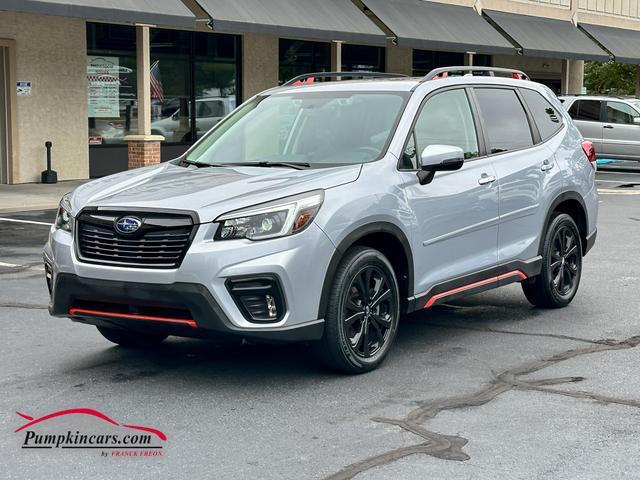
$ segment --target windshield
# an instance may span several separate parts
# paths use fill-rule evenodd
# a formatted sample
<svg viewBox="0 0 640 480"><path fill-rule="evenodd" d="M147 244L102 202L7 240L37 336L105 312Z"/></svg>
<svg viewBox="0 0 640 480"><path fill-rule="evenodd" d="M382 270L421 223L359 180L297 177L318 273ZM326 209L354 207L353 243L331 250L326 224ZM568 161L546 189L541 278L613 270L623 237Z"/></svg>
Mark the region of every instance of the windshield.
<svg viewBox="0 0 640 480"><path fill-rule="evenodd" d="M242 106L215 128L187 157L187 161L207 164L212 164L281 162L331 165L370 162L380 157L402 112L409 92L290 92L258 98Z"/></svg>

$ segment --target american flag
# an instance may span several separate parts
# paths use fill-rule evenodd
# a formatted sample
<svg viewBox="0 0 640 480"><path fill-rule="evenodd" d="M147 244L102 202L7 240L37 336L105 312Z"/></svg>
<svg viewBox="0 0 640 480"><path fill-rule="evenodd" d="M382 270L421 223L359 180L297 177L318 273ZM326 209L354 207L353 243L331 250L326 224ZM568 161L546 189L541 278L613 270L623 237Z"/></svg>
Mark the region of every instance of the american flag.
<svg viewBox="0 0 640 480"><path fill-rule="evenodd" d="M164 102L164 95L162 83L160 74L159 59L151 66L150 71L151 94L151 98L159 100L160 102Z"/></svg>

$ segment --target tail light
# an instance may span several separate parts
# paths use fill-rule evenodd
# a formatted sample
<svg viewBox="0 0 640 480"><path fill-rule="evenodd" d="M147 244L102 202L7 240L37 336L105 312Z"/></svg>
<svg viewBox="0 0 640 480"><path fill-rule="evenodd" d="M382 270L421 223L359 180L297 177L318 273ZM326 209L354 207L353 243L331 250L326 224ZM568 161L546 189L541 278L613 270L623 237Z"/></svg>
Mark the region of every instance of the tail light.
<svg viewBox="0 0 640 480"><path fill-rule="evenodd" d="M597 168L597 161L595 147L591 141L582 141L582 148L586 156L592 167L596 170Z"/></svg>

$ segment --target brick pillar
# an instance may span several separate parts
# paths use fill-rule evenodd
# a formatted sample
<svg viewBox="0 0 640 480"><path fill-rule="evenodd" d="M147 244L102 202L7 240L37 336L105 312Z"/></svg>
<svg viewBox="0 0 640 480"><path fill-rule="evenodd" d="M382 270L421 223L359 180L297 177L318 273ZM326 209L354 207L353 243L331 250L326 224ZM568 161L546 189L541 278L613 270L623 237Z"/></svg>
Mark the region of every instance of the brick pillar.
<svg viewBox="0 0 640 480"><path fill-rule="evenodd" d="M128 143L128 169L133 169L152 165L159 164L161 160L161 142L165 138L155 135L146 136L140 135L133 135L125 137Z"/></svg>

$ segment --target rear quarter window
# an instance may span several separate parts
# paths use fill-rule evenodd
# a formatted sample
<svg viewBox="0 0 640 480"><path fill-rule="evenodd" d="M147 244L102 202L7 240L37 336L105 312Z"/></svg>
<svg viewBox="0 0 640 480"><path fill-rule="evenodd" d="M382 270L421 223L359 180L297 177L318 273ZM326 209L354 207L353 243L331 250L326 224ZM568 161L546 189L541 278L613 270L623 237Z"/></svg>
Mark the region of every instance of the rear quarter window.
<svg viewBox="0 0 640 480"><path fill-rule="evenodd" d="M543 141L551 137L561 129L562 125L562 117L555 107L539 93L535 91L521 88L521 92L538 128L538 130Z"/></svg>

